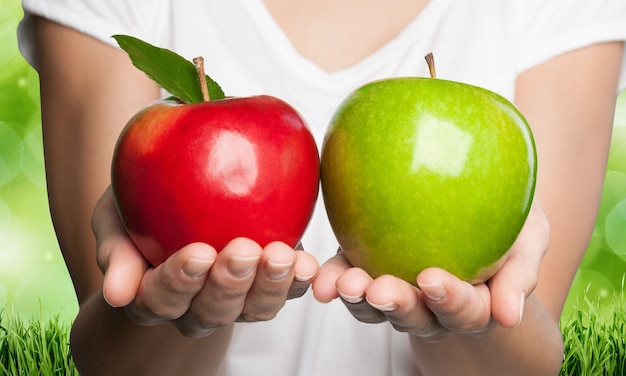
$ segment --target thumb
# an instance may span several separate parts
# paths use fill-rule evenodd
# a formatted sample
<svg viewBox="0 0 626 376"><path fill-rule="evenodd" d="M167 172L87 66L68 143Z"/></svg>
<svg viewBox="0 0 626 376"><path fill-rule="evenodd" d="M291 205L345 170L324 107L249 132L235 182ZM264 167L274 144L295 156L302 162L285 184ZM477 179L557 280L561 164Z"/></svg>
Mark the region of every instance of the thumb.
<svg viewBox="0 0 626 376"><path fill-rule="evenodd" d="M103 295L108 304L114 307L122 307L128 305L136 296L142 279L145 272L149 266L147 262L144 258L137 250L132 242L122 244L118 244L117 248L111 252L104 278L103 291Z"/></svg>

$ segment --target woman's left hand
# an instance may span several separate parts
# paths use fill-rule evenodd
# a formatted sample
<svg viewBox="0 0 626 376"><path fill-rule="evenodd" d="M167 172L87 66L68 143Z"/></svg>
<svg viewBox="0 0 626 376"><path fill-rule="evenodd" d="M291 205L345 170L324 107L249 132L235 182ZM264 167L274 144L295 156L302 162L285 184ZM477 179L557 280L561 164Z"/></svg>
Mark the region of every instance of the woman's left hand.
<svg viewBox="0 0 626 376"><path fill-rule="evenodd" d="M341 250L321 267L317 279L312 283L315 296L320 302L328 302L339 297L357 320L368 323L389 321L397 330L419 336L427 340L438 340L452 333L480 334L496 325L512 329L521 322L525 300L531 295L537 283L540 265L549 244L550 230L546 216L538 203L534 202L522 231L511 248L504 263L491 279L482 284L472 285L439 268L430 268L423 271L416 277L418 288L404 280L388 275L372 279L364 270L352 266Z"/></svg>

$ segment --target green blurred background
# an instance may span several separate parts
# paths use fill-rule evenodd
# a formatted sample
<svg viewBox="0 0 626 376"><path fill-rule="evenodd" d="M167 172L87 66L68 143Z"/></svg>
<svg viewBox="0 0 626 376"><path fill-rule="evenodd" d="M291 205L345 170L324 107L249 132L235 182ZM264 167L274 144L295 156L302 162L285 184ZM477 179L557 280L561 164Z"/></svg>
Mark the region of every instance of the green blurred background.
<svg viewBox="0 0 626 376"><path fill-rule="evenodd" d="M38 79L36 74L20 55L17 47L16 28L22 16L20 0L0 0L0 310L4 307L26 317L34 316L48 318L59 315L68 321L72 320L78 309L70 280L58 247L48 211L41 139ZM602 202L597 223L588 252L577 275L566 309L570 309L577 298L581 298L586 291L591 298L600 300L609 309L613 292L622 288L622 277L626 270L626 92L619 97L613 140Z"/></svg>
<svg viewBox="0 0 626 376"><path fill-rule="evenodd" d="M16 29L22 13L20 0L0 0L0 309L7 307L24 316L51 317L58 314L71 320L77 311L77 304L71 283L56 241L48 209L41 137L38 76L20 55L17 46Z"/></svg>

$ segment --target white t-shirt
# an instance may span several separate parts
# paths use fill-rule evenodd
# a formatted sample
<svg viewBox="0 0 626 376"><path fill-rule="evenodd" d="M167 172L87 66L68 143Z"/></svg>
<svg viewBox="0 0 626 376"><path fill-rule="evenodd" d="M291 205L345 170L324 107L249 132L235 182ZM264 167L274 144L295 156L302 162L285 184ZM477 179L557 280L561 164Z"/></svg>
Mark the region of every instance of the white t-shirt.
<svg viewBox="0 0 626 376"><path fill-rule="evenodd" d="M205 57L206 70L222 87L227 95L238 96L268 94L284 99L306 118L320 146L328 122L334 110L350 91L369 81L392 76L429 76L423 55L432 51L436 57L438 77L484 86L512 100L516 77L522 72L559 54L597 42L626 39L626 0L476 0L468 1L432 0L401 34L353 67L332 73L324 71L298 53L260 0L182 0L23 0L26 17L19 28L20 46L25 57L30 59L29 22L31 14L41 15L81 31L111 45L116 45L111 36L115 34L129 34L159 46L171 49L189 59L201 55ZM409 344L406 335L395 331L387 324L362 324L355 320L339 301L324 305L315 301L309 291L303 298L289 301L273 321L250 324L238 324L222 368L224 375L407 375L415 373L408 356ZM303 240L305 248L323 262L335 253L337 246L320 199L313 219ZM626 88L626 58L620 82L620 89Z"/></svg>

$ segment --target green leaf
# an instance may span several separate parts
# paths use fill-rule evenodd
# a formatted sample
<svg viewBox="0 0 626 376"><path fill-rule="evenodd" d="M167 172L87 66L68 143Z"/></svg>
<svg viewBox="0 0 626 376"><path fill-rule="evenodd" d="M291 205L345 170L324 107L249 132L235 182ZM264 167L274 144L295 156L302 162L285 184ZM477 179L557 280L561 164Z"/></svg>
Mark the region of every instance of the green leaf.
<svg viewBox="0 0 626 376"><path fill-rule="evenodd" d="M127 52L133 64L164 89L185 103L198 103L203 101L197 70L194 64L170 50L154 46L137 38L126 35L114 35L113 37L121 48ZM211 100L217 100L225 98L224 93L218 84L208 76L206 76L207 86Z"/></svg>

